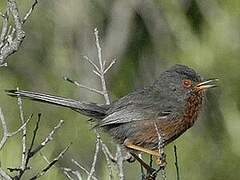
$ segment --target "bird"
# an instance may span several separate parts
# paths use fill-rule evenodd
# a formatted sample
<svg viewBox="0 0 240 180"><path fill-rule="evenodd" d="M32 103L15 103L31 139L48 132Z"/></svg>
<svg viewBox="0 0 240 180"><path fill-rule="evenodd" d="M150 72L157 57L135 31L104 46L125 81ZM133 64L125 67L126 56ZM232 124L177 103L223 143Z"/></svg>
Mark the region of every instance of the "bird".
<svg viewBox="0 0 240 180"><path fill-rule="evenodd" d="M206 90L217 86L216 83L219 79L211 79L205 80L193 69L185 65L177 64L162 72L159 77L150 85L137 90L133 91L108 105L102 105L94 103L83 102L76 100L43 93L20 90L6 90L8 95L17 97L20 96L34 100L66 107L78 112L91 118L96 123L95 127L103 129L107 133L119 144L131 152L142 153L146 153L154 156L159 157L159 146L164 147L176 139L186 131L193 126L200 113Z"/></svg>

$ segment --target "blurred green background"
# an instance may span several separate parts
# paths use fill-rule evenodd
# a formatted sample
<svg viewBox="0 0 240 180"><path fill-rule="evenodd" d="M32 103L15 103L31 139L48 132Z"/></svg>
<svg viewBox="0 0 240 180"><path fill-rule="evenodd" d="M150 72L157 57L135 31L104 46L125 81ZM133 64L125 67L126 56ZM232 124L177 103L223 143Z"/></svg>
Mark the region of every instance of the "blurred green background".
<svg viewBox="0 0 240 180"><path fill-rule="evenodd" d="M24 28L27 35L21 48L17 53L10 57L8 67L0 68L0 105L3 110L9 128L14 131L19 125L19 113L16 99L7 96L3 90L17 88L50 93L91 102L104 103L103 98L86 90L77 88L71 84L64 81L62 77L67 76L91 87L100 88L99 80L93 74L88 63L83 58L84 54L97 61L97 59L93 29L98 27L104 59L108 61L116 57L117 62L109 72L107 76L107 85L112 100L116 99L135 89L151 84L159 75L161 71L176 63L188 65L196 70L206 78L220 78L220 87L207 94L206 105L201 116L194 126L176 141L178 151L181 180L200 180L204 179L215 180L235 180L240 178L240 81L240 0L227 1L219 0L211 0L207 1L195 0L166 1L160 0L149 1L139 0L105 0L59 0L55 1L41 0ZM24 111L26 119L33 112L34 116L28 127L28 141L31 136L35 121L39 112L43 113L37 143L41 141L51 129L61 119L65 120L65 124L56 134L55 138L42 152L50 159L54 158L61 150L71 142L74 142L70 149L56 166L77 169L71 162L72 157L89 169L93 158L95 143L95 136L91 129L86 117L67 109L24 100ZM0 154L1 167L5 169L19 165L21 154L21 140L19 136L10 139ZM176 179L174 161L173 144L166 147L167 159L167 179ZM124 171L126 179L141 179L140 168L137 163L124 163ZM97 163L97 169L96 176L100 179L108 179L108 173L103 153ZM38 172L46 163L39 154L31 163L33 169L26 174L25 179L32 173ZM67 179L59 168L54 167L43 179ZM32 0L23 0L18 2L22 16L31 5ZM105 142L115 150L113 143L109 137L104 135ZM0 10L4 12L6 1L0 1Z"/></svg>

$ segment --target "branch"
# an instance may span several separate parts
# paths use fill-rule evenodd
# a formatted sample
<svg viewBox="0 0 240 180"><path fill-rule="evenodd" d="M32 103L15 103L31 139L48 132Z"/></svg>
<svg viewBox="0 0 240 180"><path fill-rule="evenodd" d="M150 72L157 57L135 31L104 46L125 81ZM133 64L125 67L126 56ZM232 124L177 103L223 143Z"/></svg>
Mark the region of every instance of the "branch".
<svg viewBox="0 0 240 180"><path fill-rule="evenodd" d="M110 104L110 99L107 90L105 78L105 74L113 65L116 61L115 58L105 70L105 63L106 65L105 60L103 63L102 56L102 51L99 40L98 29L96 28L95 27L94 32L95 37L97 52L99 64L99 68L98 66L99 71L99 75L101 82L103 95L105 100L105 102L107 105ZM124 179L123 168L123 163L124 159L122 155L121 149L119 145L117 145L117 146L116 158L113 158L117 160L116 162L118 169L118 175L120 179L120 180ZM109 158L113 159L112 156L113 155L110 155ZM105 154L105 156L108 155L108 154ZM111 169L109 169L110 171L111 174ZM108 152L110 151L105 151ZM112 153L108 153L110 154ZM111 175L110 176L111 178Z"/></svg>
<svg viewBox="0 0 240 180"><path fill-rule="evenodd" d="M23 19L24 20L21 19L16 0L8 0L6 9L6 13L4 14L1 13L2 18L3 18L1 35L0 36L0 67L3 66L7 66L7 58L18 50L23 41L25 37L25 33L23 29L23 25L26 21L29 18L38 2L38 0L35 0L31 7L26 14ZM12 29L12 26L7 24L9 24L9 16L12 14L14 27Z"/></svg>
<svg viewBox="0 0 240 180"><path fill-rule="evenodd" d="M66 175L68 179L73 180L75 180L68 174L71 173L76 176L78 180L82 180L82 177L80 173L78 172L80 171L75 171L69 168L63 168L63 171L65 175Z"/></svg>
<svg viewBox="0 0 240 180"><path fill-rule="evenodd" d="M22 158L21 169L24 170L25 168L25 166L24 166L26 162L26 135L27 131L26 126L22 129ZM22 100L20 96L19 95L17 99L18 103L20 115L20 118L22 125L25 124L24 117L23 113ZM19 88L16 89L19 90Z"/></svg>
<svg viewBox="0 0 240 180"><path fill-rule="evenodd" d="M11 176L9 175L4 171L0 168L0 177L1 177L6 180L12 180Z"/></svg>
<svg viewBox="0 0 240 180"><path fill-rule="evenodd" d="M62 169L64 174L66 175L68 179L73 180L75 180L68 174L70 173L76 176L78 180L82 180L82 177L79 171L76 171L69 168L65 168L61 167L61 169ZM40 154L43 158L48 164L51 164L50 160L43 154L40 152ZM55 166L54 164L53 166Z"/></svg>
<svg viewBox="0 0 240 180"><path fill-rule="evenodd" d="M118 174L120 180L124 180L123 165L124 158L123 157L121 150L120 145L117 145L117 149L116 156L117 160Z"/></svg>
<svg viewBox="0 0 240 180"><path fill-rule="evenodd" d="M32 117L31 115L26 122L19 128L15 131L10 133L9 131L8 133L8 130L4 116L1 107L0 109L0 120L2 125L3 131L3 136L0 142L0 151L3 148L8 138L13 136L20 132L23 128L25 128L28 123Z"/></svg>
<svg viewBox="0 0 240 180"><path fill-rule="evenodd" d="M43 142L39 144L36 148L32 150L29 156L31 157L33 156L38 152L44 147L52 140L53 140L53 136L57 130L61 127L64 122L65 121L61 120L59 122L48 135Z"/></svg>
<svg viewBox="0 0 240 180"><path fill-rule="evenodd" d="M99 67L100 65L99 70L100 70L99 74L100 74L99 76L101 80L103 95L105 99L107 105L110 104L110 101L106 86L106 83L104 75L104 70L105 72L103 65L102 56L102 52L99 41L99 37L97 28L95 28L94 31L95 38L97 50L98 57L99 63ZM110 69L112 65L108 68Z"/></svg>
<svg viewBox="0 0 240 180"><path fill-rule="evenodd" d="M65 80L71 83L72 83L77 86L81 88L83 88L95 93L102 95L103 95L103 92L93 88L91 88L87 86L83 85L78 82L71 79L67 77L63 77L64 79Z"/></svg>
<svg viewBox="0 0 240 180"><path fill-rule="evenodd" d="M9 168L7 169L11 172L17 171L18 173L19 174L15 176L14 179L21 179L21 178L26 171L27 170L31 169L30 168L28 165L30 161L31 158L50 142L53 138L53 136L58 129L62 126L63 122L63 120L60 120L59 122L48 135L40 145L38 145L34 150L33 148L36 136L39 128L39 124L41 119L41 114L38 114L38 118L36 124L36 125L33 131L33 135L30 146L27 152L25 150L25 153L22 153L22 156L24 156L24 160L23 160L20 168ZM62 155L66 152L70 145L62 151L57 158L54 159L49 165L36 175L33 177L31 178L35 179L45 174L58 160Z"/></svg>
<svg viewBox="0 0 240 180"><path fill-rule="evenodd" d="M176 169L176 179L179 180L180 180L180 176L178 162L177 149L177 147L174 143L174 152L175 160L175 164L174 162Z"/></svg>
<svg viewBox="0 0 240 180"><path fill-rule="evenodd" d="M104 74L106 74L111 67L116 63L116 58L112 60L107 68L104 70Z"/></svg>
<svg viewBox="0 0 240 180"><path fill-rule="evenodd" d="M85 172L89 177L90 173L88 170L87 170L76 161L73 159L72 158L72 162ZM94 180L96 180L98 179L94 176L92 176L90 177Z"/></svg>
<svg viewBox="0 0 240 180"><path fill-rule="evenodd" d="M93 160L90 172L88 176L87 180L90 180L95 171L95 169L97 158L99 151L100 141L100 137L98 134L97 136L95 148L95 151Z"/></svg>
<svg viewBox="0 0 240 180"><path fill-rule="evenodd" d="M0 150L1 150L5 143L6 143L8 135L8 131L4 116L0 107L0 117L3 130L3 135L2 139L0 143Z"/></svg>
<svg viewBox="0 0 240 180"><path fill-rule="evenodd" d="M83 56L84 58L85 59L91 64L98 73L100 73L100 70L98 66L87 56Z"/></svg>
<svg viewBox="0 0 240 180"><path fill-rule="evenodd" d="M34 2L24 17L22 21L23 25L25 23L32 13L35 7L38 3L38 0L35 0Z"/></svg>
<svg viewBox="0 0 240 180"><path fill-rule="evenodd" d="M158 147L160 158L159 156L160 165L158 169L153 173L153 177L154 175L155 177L160 170L162 171L161 175L162 173L162 179L165 180L166 180L166 172L165 168L166 164L166 157L164 152L164 148L162 138L160 134L159 130L156 124L156 122L154 122L155 129L158 136Z"/></svg>
<svg viewBox="0 0 240 180"><path fill-rule="evenodd" d="M0 51L0 65L2 65L6 63L6 60L8 56L9 56L18 50L21 44L25 37L25 33L23 30L22 23L17 6L17 4L15 0L8 0L7 7L7 8L13 17L13 19L15 27L12 31L12 35L11 35L6 38L7 41L5 42ZM7 24L5 23L3 28L7 28ZM15 32L15 36L13 36L13 35Z"/></svg>
<svg viewBox="0 0 240 180"><path fill-rule="evenodd" d="M116 61L116 59L113 59L105 69L106 63L107 62L102 59L102 50L100 45L98 32L97 28L94 29L95 41L96 48L97 50L98 64L96 63L87 56L83 56L84 59L91 65L93 69L91 70L100 78L101 84L101 90L98 90L81 84L68 78L69 77L64 77L64 81L65 80L78 86L79 87L86 89L92 92L94 92L103 96L105 100L105 104L110 104L110 99L107 90L105 78L105 74L109 71ZM96 144L96 148L91 168L90 172L89 172L83 167L75 161L73 160L76 165L78 164L78 167L82 169L88 175L88 179L92 178L95 171L95 168L100 146L101 144L101 149L103 152L105 156L107 162L107 166L109 171L109 179L113 179L112 171L111 162L114 162L118 167L118 173L121 180L124 179L123 170L123 163L124 159L122 155L121 149L118 144L117 149L116 155L114 158L113 156L106 145L102 141L98 132L95 132L97 136Z"/></svg>
<svg viewBox="0 0 240 180"><path fill-rule="evenodd" d="M51 161L42 171L38 173L34 176L31 178L30 179L30 180L34 180L46 174L49 169L53 166L54 166L55 163L59 161L59 159L63 157L63 156L69 148L71 144L69 144L64 150L60 152L58 156Z"/></svg>

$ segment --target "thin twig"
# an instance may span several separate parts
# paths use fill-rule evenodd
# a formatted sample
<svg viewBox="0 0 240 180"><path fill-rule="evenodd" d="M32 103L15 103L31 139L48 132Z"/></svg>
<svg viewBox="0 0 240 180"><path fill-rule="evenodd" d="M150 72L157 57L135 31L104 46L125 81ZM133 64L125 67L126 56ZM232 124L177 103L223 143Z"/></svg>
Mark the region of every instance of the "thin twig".
<svg viewBox="0 0 240 180"><path fill-rule="evenodd" d="M113 179L113 175L112 170L111 162L116 162L116 159L113 157L108 148L104 143L100 137L100 136L97 131L96 133L99 137L99 141L100 141L101 148L105 156L107 162L107 166L109 173L109 178L110 180Z"/></svg>
<svg viewBox="0 0 240 180"><path fill-rule="evenodd" d="M117 162L116 157L113 157L113 156L110 151L109 149L104 142L100 139L101 144L102 148L102 150L104 153L105 154L106 154L111 161L115 163Z"/></svg>
<svg viewBox="0 0 240 180"><path fill-rule="evenodd" d="M99 41L99 37L97 28L94 29L94 30L96 45L97 49L97 53L99 62L99 66L101 66L99 68L100 72L99 72L102 85L102 90L104 94L103 95L105 99L107 105L111 103L110 102L109 96L107 92L106 83L104 75L103 63L102 58L102 52Z"/></svg>
<svg viewBox="0 0 240 180"><path fill-rule="evenodd" d="M8 137L8 131L5 119L1 108L0 109L0 118L3 130L3 136L0 143L0 151L6 142Z"/></svg>
<svg viewBox="0 0 240 180"><path fill-rule="evenodd" d="M177 147L174 143L174 152L175 160L175 164L174 162L176 169L176 179L179 180L180 180L180 175L178 163L177 149Z"/></svg>
<svg viewBox="0 0 240 180"><path fill-rule="evenodd" d="M2 179L6 180L12 180L11 176L6 173L5 171L0 168L0 179L4 178Z"/></svg>
<svg viewBox="0 0 240 180"><path fill-rule="evenodd" d="M100 141L100 137L98 134L96 140L95 151L94 156L92 164L89 175L88 176L87 180L90 180L95 171L95 168L96 164L99 151Z"/></svg>
<svg viewBox="0 0 240 180"><path fill-rule="evenodd" d="M100 72L100 70L98 66L87 56L83 56L83 58L89 62L94 68L99 74Z"/></svg>
<svg viewBox="0 0 240 180"><path fill-rule="evenodd" d="M11 137L15 135L21 131L24 130L22 129L26 127L26 126L32 118L33 116L33 114L31 114L29 118L25 121L25 123L20 126L19 129L16 130L16 131L9 133L8 132L8 137Z"/></svg>
<svg viewBox="0 0 240 180"><path fill-rule="evenodd" d="M30 179L30 180L34 180L46 174L49 169L57 162L58 162L60 158L64 157L63 156L69 148L71 144L69 144L64 150L60 152L58 156L51 161L42 171L38 173L34 176L31 178Z"/></svg>
<svg viewBox="0 0 240 180"><path fill-rule="evenodd" d="M20 132L23 128L25 128L27 124L30 120L32 116L30 116L26 122L17 130L15 132L9 133L7 127L3 114L1 108L0 109L0 118L3 129L3 137L0 143L0 151L6 142L8 140L6 139L13 136ZM0 171L0 176L1 176L5 177L6 173L4 175L3 170Z"/></svg>
<svg viewBox="0 0 240 180"><path fill-rule="evenodd" d="M26 14L23 19L22 21L23 25L32 13L36 5L38 4L38 0L35 0L31 7Z"/></svg>
<svg viewBox="0 0 240 180"><path fill-rule="evenodd" d="M73 178L68 174L71 173L76 176L78 180L82 180L82 177L79 171L75 171L69 168L61 167L61 169L62 169L64 174L66 175L68 179L73 180ZM51 163L49 159L40 151L39 153L48 164L50 164ZM54 167L56 166L54 165L53 165Z"/></svg>
<svg viewBox="0 0 240 180"><path fill-rule="evenodd" d="M123 160L124 161L120 146L121 145L117 145L117 151L116 155L118 168L118 174L119 180L124 180L123 164Z"/></svg>
<svg viewBox="0 0 240 180"><path fill-rule="evenodd" d="M43 142L39 144L36 148L31 151L31 156L33 156L38 152L44 147L52 140L53 140L53 136L57 130L61 127L64 122L65 121L61 120L59 122L48 135L44 140L45 141L41 141Z"/></svg>
<svg viewBox="0 0 240 180"><path fill-rule="evenodd" d="M91 88L87 86L83 85L78 82L71 79L67 77L63 77L64 79L65 80L71 83L72 83L77 86L81 88L83 88L95 93L102 95L103 95L103 92L93 88Z"/></svg>
<svg viewBox="0 0 240 180"><path fill-rule="evenodd" d="M75 180L68 174L70 173L76 176L78 180L82 180L82 177L79 171L75 171L69 168L63 168L63 171L65 175L66 175L68 179L73 180Z"/></svg>
<svg viewBox="0 0 240 180"><path fill-rule="evenodd" d="M37 133L38 129L39 129L39 125L41 118L41 114L38 114L38 117L35 128L33 132L33 135L31 143L29 149L28 154L31 153L34 143Z"/></svg>
<svg viewBox="0 0 240 180"><path fill-rule="evenodd" d="M163 144L162 138L161 136L158 128L156 122L154 122L155 129L158 136L158 147L160 158L159 156L160 160L160 164L161 162L159 169L158 169L153 173L157 174L161 169L162 179L165 180L166 180L166 176L165 163L165 156Z"/></svg>
<svg viewBox="0 0 240 180"><path fill-rule="evenodd" d="M90 174L90 172L76 161L73 159L72 158L72 162L81 169L89 176ZM93 180L97 180L97 178L96 177L92 175L91 177Z"/></svg>
<svg viewBox="0 0 240 180"><path fill-rule="evenodd" d="M104 74L106 74L111 67L116 63L116 58L114 58L110 63L108 67L105 69L104 70ZM104 62L105 62L105 61L104 60ZM104 66L105 66L105 65L104 64Z"/></svg>
<svg viewBox="0 0 240 180"><path fill-rule="evenodd" d="M21 168L23 170L25 169L26 159L26 137L27 129L25 125L24 128L22 130L22 153ZM19 95L17 99L18 103L20 115L20 119L23 126L25 123L24 117L22 104L22 100L20 96ZM16 89L19 90L19 88Z"/></svg>
<svg viewBox="0 0 240 180"><path fill-rule="evenodd" d="M142 164L140 165L141 175L141 179L144 180L146 179L144 171L144 168ZM141 153L138 155L141 160L142 158L142 154Z"/></svg>

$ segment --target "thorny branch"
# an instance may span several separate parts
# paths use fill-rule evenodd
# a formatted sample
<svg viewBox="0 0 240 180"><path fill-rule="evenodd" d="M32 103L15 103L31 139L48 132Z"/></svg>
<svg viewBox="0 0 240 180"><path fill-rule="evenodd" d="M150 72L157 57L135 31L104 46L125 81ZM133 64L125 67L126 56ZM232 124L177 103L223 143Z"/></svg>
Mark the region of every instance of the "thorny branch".
<svg viewBox="0 0 240 180"><path fill-rule="evenodd" d="M25 37L25 32L23 29L23 25L27 20L29 18L38 2L38 0L35 0L31 7L23 18L23 20L20 16L16 0L8 0L5 14L1 13L2 21L2 28L0 36L0 67L3 66L7 66L7 58L18 50L23 41ZM11 15L13 19L13 25L9 25L9 21Z"/></svg>

